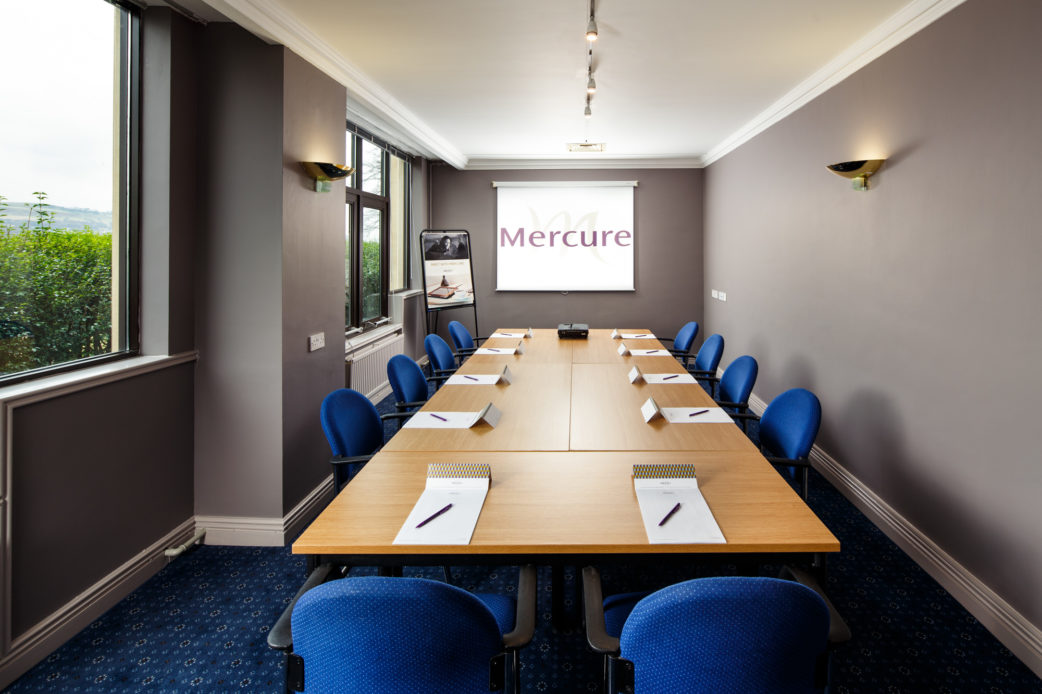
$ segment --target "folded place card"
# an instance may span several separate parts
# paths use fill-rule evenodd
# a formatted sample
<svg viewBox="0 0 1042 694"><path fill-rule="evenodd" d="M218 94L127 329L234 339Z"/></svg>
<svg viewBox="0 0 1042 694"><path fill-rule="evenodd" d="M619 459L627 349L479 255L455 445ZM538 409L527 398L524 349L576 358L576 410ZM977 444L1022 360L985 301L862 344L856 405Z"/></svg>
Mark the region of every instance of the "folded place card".
<svg viewBox="0 0 1042 694"><path fill-rule="evenodd" d="M646 374L642 372L638 366L634 366L630 371L628 375L630 383L665 384L689 384L698 382L691 374L670 374L666 373L656 374Z"/></svg>
<svg viewBox="0 0 1042 694"><path fill-rule="evenodd" d="M490 485L491 474L489 465L481 463L430 463L428 469L425 488L392 544L421 545L467 545L470 541Z"/></svg>
<svg viewBox="0 0 1042 694"><path fill-rule="evenodd" d="M726 543L725 538L698 487L694 464L635 464L633 468L633 483L649 544Z"/></svg>
<svg viewBox="0 0 1042 694"><path fill-rule="evenodd" d="M617 352L620 356L625 356L629 354L629 350L627 346L623 343L619 345Z"/></svg>
<svg viewBox="0 0 1042 694"><path fill-rule="evenodd" d="M403 424L403 428L436 428L440 429L469 428L482 421L492 427L496 426L501 417L501 411L490 402L481 411L475 412L440 411L436 412L421 410Z"/></svg>
<svg viewBox="0 0 1042 694"><path fill-rule="evenodd" d="M491 374L465 374L467 375L454 374L446 381L445 385L494 385L500 383L508 385L512 382L512 376L508 365L504 365L502 369L499 373Z"/></svg>

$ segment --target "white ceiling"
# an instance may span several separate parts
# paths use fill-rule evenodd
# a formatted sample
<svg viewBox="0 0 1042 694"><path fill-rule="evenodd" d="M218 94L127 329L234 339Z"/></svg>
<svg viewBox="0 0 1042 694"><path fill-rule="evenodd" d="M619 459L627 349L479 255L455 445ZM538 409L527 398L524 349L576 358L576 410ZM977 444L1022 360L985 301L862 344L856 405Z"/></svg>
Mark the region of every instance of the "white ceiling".
<svg viewBox="0 0 1042 694"><path fill-rule="evenodd" d="M963 1L959 0L624 0L596 0L595 11L601 38L593 44L593 66L598 88L592 102L593 118L584 119L587 49L584 33L588 16L587 0L205 0L207 6L182 1L204 17L217 11L268 40L285 45L348 87L348 117L414 151L465 168L557 166L699 166L708 164ZM605 153L567 154L566 142L606 142Z"/></svg>

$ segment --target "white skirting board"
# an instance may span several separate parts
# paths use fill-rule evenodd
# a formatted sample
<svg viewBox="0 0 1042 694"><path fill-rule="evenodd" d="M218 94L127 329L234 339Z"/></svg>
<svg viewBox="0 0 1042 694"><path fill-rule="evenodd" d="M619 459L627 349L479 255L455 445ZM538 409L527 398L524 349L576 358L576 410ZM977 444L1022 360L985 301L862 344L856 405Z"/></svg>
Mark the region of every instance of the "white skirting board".
<svg viewBox="0 0 1042 694"><path fill-rule="evenodd" d="M1034 625L990 588L943 550L930 538L900 514L827 453L815 444L809 456L814 468L820 473L874 524L947 591L991 633L1034 672L1042 678L1042 629ZM749 401L751 410L758 415L762 415L767 403L753 394Z"/></svg>
<svg viewBox="0 0 1042 694"><path fill-rule="evenodd" d="M112 607L156 573L168 563L163 553L166 548L184 543L194 534L195 518L189 518L161 538L107 575L26 632L14 638L10 650L0 661L0 689L4 688Z"/></svg>
<svg viewBox="0 0 1042 694"><path fill-rule="evenodd" d="M253 546L284 546L287 539L295 537L318 513L333 498L333 476L329 475L284 517L195 516L196 527L207 530L204 542L208 545Z"/></svg>

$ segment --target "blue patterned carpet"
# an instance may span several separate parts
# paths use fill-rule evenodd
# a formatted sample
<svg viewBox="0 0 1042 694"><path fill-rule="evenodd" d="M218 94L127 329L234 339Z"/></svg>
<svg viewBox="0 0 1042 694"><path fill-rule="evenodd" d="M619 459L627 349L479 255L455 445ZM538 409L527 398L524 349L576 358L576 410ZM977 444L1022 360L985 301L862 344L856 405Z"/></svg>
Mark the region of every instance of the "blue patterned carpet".
<svg viewBox="0 0 1042 694"><path fill-rule="evenodd" d="M247 548L204 546L183 555L12 685L7 692L283 692L282 655L266 647L267 632L304 579L304 562L284 548ZM853 640L834 651L832 691L839 694L1042 694L1042 682L822 478L812 472L810 505L842 543L842 553L830 559L827 591L853 631ZM549 569L540 569L539 622L534 641L522 654L524 692L599 692L600 660L587 649L580 630L555 631L550 622ZM602 567L606 594L625 589L651 588L708 573L707 567L687 566ZM480 592L505 590L516 583L516 570L508 567L453 568L453 583ZM568 570L565 581L573 610L578 599L575 571ZM441 579L441 568L406 568L405 574ZM372 568L354 568L352 575L376 573ZM763 575L774 575L778 567L761 567Z"/></svg>

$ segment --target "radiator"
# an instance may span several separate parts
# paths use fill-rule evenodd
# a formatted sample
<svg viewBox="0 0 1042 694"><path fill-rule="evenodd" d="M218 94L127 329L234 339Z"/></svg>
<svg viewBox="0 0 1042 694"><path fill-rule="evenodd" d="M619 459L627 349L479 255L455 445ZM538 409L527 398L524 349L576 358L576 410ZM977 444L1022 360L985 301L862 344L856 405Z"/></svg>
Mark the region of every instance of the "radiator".
<svg viewBox="0 0 1042 694"><path fill-rule="evenodd" d="M392 356L403 353L404 338L400 331L376 340L359 348L347 356L345 365L347 386L358 391L370 398L387 387L387 363Z"/></svg>

